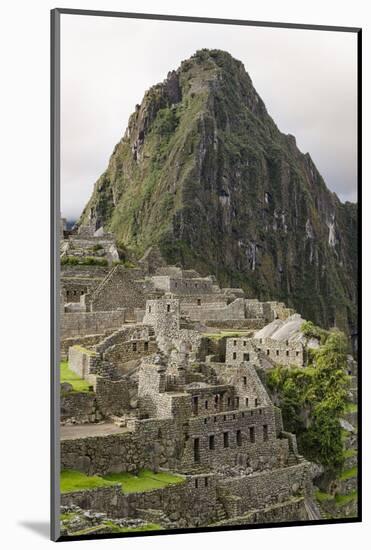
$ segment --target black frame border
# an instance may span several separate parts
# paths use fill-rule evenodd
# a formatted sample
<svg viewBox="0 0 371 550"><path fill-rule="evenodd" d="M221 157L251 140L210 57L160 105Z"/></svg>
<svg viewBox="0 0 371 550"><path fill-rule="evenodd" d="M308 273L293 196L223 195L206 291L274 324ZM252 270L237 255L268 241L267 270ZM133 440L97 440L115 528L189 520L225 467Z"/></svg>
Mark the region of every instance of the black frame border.
<svg viewBox="0 0 371 550"><path fill-rule="evenodd" d="M50 111L50 154L51 196L50 239L51 269L50 275L51 333L51 375L50 394L51 404L50 408L51 478L51 521L50 532L51 540L58 542L81 540L93 540L210 532L246 530L296 526L326 525L362 522L362 27L352 27L243 20L125 12L56 8L51 11L51 52L50 56L51 70L50 90L51 96ZM59 377L59 288L60 267L59 262L60 175L60 24L61 14L152 20L230 25L307 30L357 33L357 199L358 241L357 245L358 279L357 283L358 293L358 432L358 516L353 518L330 519L229 526L190 528L143 532L66 536L60 536L59 515L60 492L59 485L60 455L59 422L60 418Z"/></svg>

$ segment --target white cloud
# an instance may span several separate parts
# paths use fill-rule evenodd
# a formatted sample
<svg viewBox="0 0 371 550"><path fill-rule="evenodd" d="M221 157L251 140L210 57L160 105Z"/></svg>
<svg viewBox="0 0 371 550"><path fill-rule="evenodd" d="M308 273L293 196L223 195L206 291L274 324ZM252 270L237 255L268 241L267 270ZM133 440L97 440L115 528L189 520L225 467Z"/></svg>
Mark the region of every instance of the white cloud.
<svg viewBox="0 0 371 550"><path fill-rule="evenodd" d="M69 218L77 218L89 197L95 181L105 169L114 146L122 137L129 117L136 104L140 103L146 89L165 78L168 71L177 68L182 60L190 57L199 48L218 48L228 51L243 62L253 81L255 87L281 131L295 135L299 148L304 152L309 152L330 189L336 192L342 200L356 200L357 165L356 160L356 101L356 34L349 33L158 21L71 15L63 14L62 18L61 81L62 110L61 123L62 168L61 173L61 197L62 213Z"/></svg>

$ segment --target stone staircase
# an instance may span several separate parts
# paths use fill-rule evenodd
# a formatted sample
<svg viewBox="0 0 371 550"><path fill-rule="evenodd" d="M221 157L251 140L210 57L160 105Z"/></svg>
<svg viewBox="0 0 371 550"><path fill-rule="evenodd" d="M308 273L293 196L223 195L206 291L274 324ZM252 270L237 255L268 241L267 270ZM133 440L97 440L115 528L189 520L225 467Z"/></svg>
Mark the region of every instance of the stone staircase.
<svg viewBox="0 0 371 550"><path fill-rule="evenodd" d="M215 523L223 521L228 518L224 507L221 502L217 500L214 507L215 515L215 519L214 521Z"/></svg>
<svg viewBox="0 0 371 550"><path fill-rule="evenodd" d="M308 516L308 519L312 521L314 520L325 519L320 508L319 507L315 502L313 499L305 498L304 503L305 508Z"/></svg>

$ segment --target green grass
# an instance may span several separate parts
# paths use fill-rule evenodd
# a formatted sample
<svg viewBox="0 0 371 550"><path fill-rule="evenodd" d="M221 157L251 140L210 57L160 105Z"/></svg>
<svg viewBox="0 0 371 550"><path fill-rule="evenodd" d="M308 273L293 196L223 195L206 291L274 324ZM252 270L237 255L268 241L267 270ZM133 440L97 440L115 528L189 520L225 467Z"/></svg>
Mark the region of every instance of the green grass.
<svg viewBox="0 0 371 550"><path fill-rule="evenodd" d="M60 478L60 487L61 493L67 493L77 491L93 489L103 487L112 486L116 484L111 481L107 480L99 476L88 476L81 472L73 470L62 470Z"/></svg>
<svg viewBox="0 0 371 550"><path fill-rule="evenodd" d="M84 353L89 356L93 356L95 353L95 352L80 345L74 345L73 348L80 351L80 352Z"/></svg>
<svg viewBox="0 0 371 550"><path fill-rule="evenodd" d="M66 382L72 385L74 391L81 392L89 392L90 384L86 380L82 379L75 373L69 369L67 361L62 361L60 365L60 383Z"/></svg>
<svg viewBox="0 0 371 550"><path fill-rule="evenodd" d="M351 435L351 432L347 431L348 430L341 429L341 438L343 442Z"/></svg>
<svg viewBox="0 0 371 550"><path fill-rule="evenodd" d="M136 532L140 532L158 530L163 530L162 526L158 524L150 523L141 526L135 527L121 527L113 523L114 522L107 521L106 523L105 521L105 526L110 528L110 529L113 533Z"/></svg>
<svg viewBox="0 0 371 550"><path fill-rule="evenodd" d="M354 491L348 494L344 495L337 494L335 497L335 500L337 504L341 505L345 505L349 503L358 498L358 494L357 491Z"/></svg>
<svg viewBox="0 0 371 550"><path fill-rule="evenodd" d="M342 481L350 479L357 476L357 471L358 473L357 467L355 467L351 468L351 469L343 471L338 479Z"/></svg>
<svg viewBox="0 0 371 550"><path fill-rule="evenodd" d="M316 491L315 496L317 501L321 503L324 502L335 499L334 498L334 496L330 494L320 491Z"/></svg>
<svg viewBox="0 0 371 550"><path fill-rule="evenodd" d="M344 459L346 459L357 455L357 451L354 449L344 450L343 455Z"/></svg>
<svg viewBox="0 0 371 550"><path fill-rule="evenodd" d="M184 482L184 477L166 472L155 473L149 470L143 470L139 472L137 476L129 473L108 474L104 476L88 476L81 472L73 470L63 470L61 473L61 492L66 493L75 491L86 490L102 487L120 485L123 493L128 493L143 492L163 488L169 485Z"/></svg>
<svg viewBox="0 0 371 550"><path fill-rule="evenodd" d="M74 512L69 512L67 513L61 513L60 516L60 521L67 521L73 519L76 515L76 513Z"/></svg>
<svg viewBox="0 0 371 550"><path fill-rule="evenodd" d="M181 483L185 481L182 476L171 474L167 472L161 472L155 473L149 470L141 470L137 476L129 473L107 474L104 479L111 482L120 483L122 488L123 493L132 493L149 491L165 487L171 484Z"/></svg>
<svg viewBox="0 0 371 550"><path fill-rule="evenodd" d="M203 333L203 336L208 338L217 340L222 338L225 337L231 338L235 337L236 338L243 337L247 337L249 333L250 332L244 331L222 331L218 333Z"/></svg>
<svg viewBox="0 0 371 550"><path fill-rule="evenodd" d="M345 407L345 412L348 413L353 413L357 412L358 408L357 404L353 403L347 403Z"/></svg>

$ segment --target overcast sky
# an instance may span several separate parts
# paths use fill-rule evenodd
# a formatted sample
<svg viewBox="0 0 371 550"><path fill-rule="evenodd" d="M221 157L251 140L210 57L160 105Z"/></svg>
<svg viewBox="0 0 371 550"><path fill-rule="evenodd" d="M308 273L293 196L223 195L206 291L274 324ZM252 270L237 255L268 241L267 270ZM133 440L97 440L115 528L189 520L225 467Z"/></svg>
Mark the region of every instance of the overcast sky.
<svg viewBox="0 0 371 550"><path fill-rule="evenodd" d="M61 30L61 214L69 219L76 219L89 198L96 180L105 169L114 147L124 134L129 117L149 87L165 79L169 70L176 69L181 61L188 58L201 48L216 48L225 50L243 62L268 110L281 131L295 135L298 146L302 152L309 152L329 188L337 193L341 200L356 201L357 170L356 161L356 109L357 105L356 74L356 35L352 33L250 27L192 23L136 20L62 14Z"/></svg>

